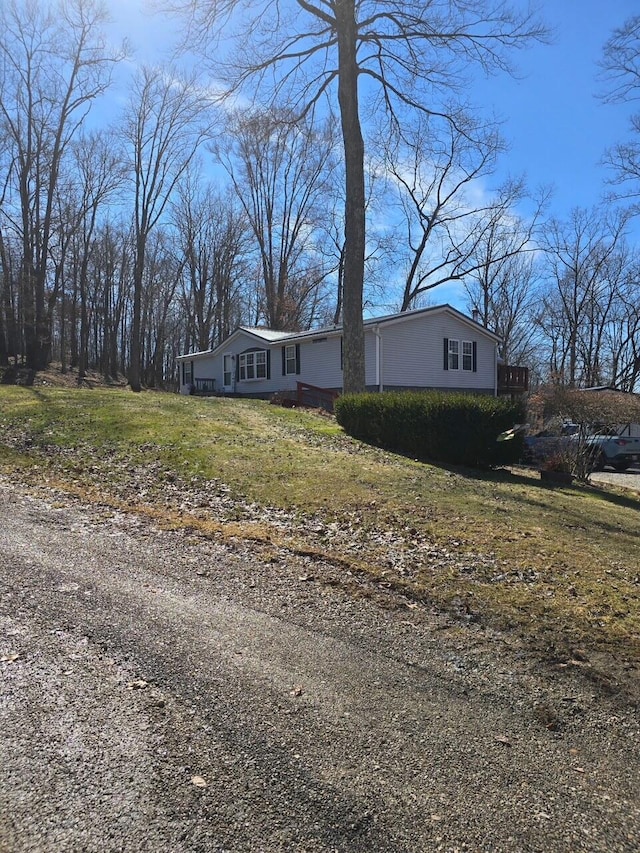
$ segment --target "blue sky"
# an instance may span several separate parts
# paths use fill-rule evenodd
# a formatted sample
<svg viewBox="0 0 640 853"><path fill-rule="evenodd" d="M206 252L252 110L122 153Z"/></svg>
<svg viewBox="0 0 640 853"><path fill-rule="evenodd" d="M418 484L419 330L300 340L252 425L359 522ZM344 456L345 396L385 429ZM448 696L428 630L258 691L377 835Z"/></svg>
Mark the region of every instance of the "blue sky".
<svg viewBox="0 0 640 853"><path fill-rule="evenodd" d="M500 176L526 174L531 187L552 184L555 190L551 211L561 219L575 206L589 206L597 202L603 192L607 171L600 161L606 148L626 136L632 105L604 105L594 95L602 85L597 82L597 64L603 44L614 28L639 11L638 0L537 0L541 15L553 32L553 43L532 47L515 55L519 70L518 80L503 76L477 81L473 98L503 118L502 130L510 146L500 163ZM176 31L176 23L150 14L146 0L111 0L108 4L115 22L114 33L128 36L135 51L134 61L152 62L169 46Z"/></svg>
<svg viewBox="0 0 640 853"><path fill-rule="evenodd" d="M606 189L607 168L601 162L606 148L628 136L628 122L635 105L605 105L595 97L602 86L597 77L602 47L614 28L639 11L638 0L537 0L541 16L552 31L551 43L532 47L513 55L519 71L516 79L503 75L485 80L477 79L470 95L477 105L497 114L502 118L502 130L510 149L502 156L495 179L486 181L483 190L491 190L507 176L526 175L529 187L552 186L554 190L548 213L562 219L576 206L589 207L599 201ZM113 38L127 36L134 50L133 62L152 63L167 52L177 31L176 23L150 13L147 0L110 0L109 5L114 21ZM466 301L460 285L450 285L433 292L432 299L438 302L448 301L464 310ZM515 5L526 6L526 0L514 0Z"/></svg>
<svg viewBox="0 0 640 853"><path fill-rule="evenodd" d="M479 95L486 93L487 102L504 118L503 132L511 147L501 164L502 171L516 175L526 173L531 186L552 184L555 189L551 210L561 219L575 206L591 206L601 197L608 172L601 162L605 149L626 136L632 105L605 105L594 96L603 86L597 79L597 63L601 56L602 46L614 28L639 11L637 0L547 0L539 4L543 18L553 31L552 44L534 46L518 56L519 79L495 78L477 87Z"/></svg>

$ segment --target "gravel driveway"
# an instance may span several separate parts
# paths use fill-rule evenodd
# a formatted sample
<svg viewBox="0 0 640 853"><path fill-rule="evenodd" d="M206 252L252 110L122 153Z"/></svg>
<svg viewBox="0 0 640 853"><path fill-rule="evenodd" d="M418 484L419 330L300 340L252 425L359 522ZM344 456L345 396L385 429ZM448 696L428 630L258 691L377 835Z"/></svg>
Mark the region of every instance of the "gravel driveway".
<svg viewBox="0 0 640 853"><path fill-rule="evenodd" d="M1 693L0 706L0 852L7 853L214 852L320 851L418 853L425 851L607 851L637 851L640 847L640 727L637 710L598 693L574 666L560 671L540 667L518 648L517 641L456 622L354 578L345 583L331 566L274 552L269 562L258 562L246 542L223 544L154 528L150 523L103 508L32 497L0 480Z"/></svg>
<svg viewBox="0 0 640 853"><path fill-rule="evenodd" d="M633 468L624 473L616 472L609 470L594 472L591 475L591 482L608 484L636 491L640 491L640 468Z"/></svg>

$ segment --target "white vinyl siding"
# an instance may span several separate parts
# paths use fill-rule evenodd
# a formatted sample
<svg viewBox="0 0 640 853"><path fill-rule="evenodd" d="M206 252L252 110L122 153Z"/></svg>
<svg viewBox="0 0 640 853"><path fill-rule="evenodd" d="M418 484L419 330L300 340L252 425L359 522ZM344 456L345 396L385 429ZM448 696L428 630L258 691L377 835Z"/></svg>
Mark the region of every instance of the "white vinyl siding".
<svg viewBox="0 0 640 853"><path fill-rule="evenodd" d="M300 341L300 358L301 370L300 375L290 378L322 388L338 389L342 387L343 377L341 366L341 340L339 335L323 336L316 339L311 338Z"/></svg>
<svg viewBox="0 0 640 853"><path fill-rule="evenodd" d="M464 389L486 393L493 393L495 388L496 352L494 340L480 333L476 336L475 330L455 316L443 312L436 315L420 315L409 318L405 321L380 324L382 368L381 382L385 388L428 388L448 390ZM454 370L444 369L443 358L443 343L445 339L471 342L470 333L474 336L476 347L476 371L463 369ZM375 338L373 334L368 332L367 337ZM464 353L460 352L459 358L463 359Z"/></svg>
<svg viewBox="0 0 640 853"><path fill-rule="evenodd" d="M379 338L374 333L372 324L365 325L365 379L368 388L430 388L448 390L467 390L494 394L496 379L496 340L471 322L448 311L435 311L395 317L375 325ZM341 329L332 329L313 335L262 342L258 336L240 329L214 352L193 354L183 361L185 367L193 361L193 379L215 379L216 389L242 394L267 396L278 391L295 391L298 381L322 388L341 389L343 382L341 355ZM449 340L458 342L458 369L448 369ZM298 360L298 374L291 373L294 352ZM447 360L443 361L443 345L446 341ZM188 393L184 385L180 391Z"/></svg>

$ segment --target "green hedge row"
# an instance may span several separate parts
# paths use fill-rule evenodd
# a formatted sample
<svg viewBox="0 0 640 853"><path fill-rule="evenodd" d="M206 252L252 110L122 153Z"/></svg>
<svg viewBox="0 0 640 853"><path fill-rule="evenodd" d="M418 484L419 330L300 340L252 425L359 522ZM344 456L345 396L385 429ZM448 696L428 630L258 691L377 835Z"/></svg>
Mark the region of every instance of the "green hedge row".
<svg viewBox="0 0 640 853"><path fill-rule="evenodd" d="M481 468L495 467L515 462L522 456L522 435L517 435L509 441L496 441L499 435L524 421L524 405L520 402L486 396L430 391L426 392L392 392L345 395L336 399L335 410L337 420L347 433L369 443L423 460Z"/></svg>

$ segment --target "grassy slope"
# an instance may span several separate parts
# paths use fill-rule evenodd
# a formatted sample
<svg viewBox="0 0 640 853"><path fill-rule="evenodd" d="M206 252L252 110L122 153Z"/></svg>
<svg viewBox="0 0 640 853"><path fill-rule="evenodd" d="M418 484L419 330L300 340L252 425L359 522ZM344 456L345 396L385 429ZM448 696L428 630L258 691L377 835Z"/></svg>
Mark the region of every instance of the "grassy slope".
<svg viewBox="0 0 640 853"><path fill-rule="evenodd" d="M0 471L105 500L220 534L228 532L327 553L348 567L368 572L415 595L517 632L538 648L564 658L598 657L634 670L640 656L640 502L637 496L586 488L549 489L527 470L486 474L441 469L366 447L346 437L331 419L316 414L280 409L260 402L191 398L149 393L136 395L120 390L85 390L1 387L0 392ZM185 501L185 493L231 494L222 516ZM289 512L287 528L269 525L269 512L263 513L259 525L240 509L249 504Z"/></svg>

